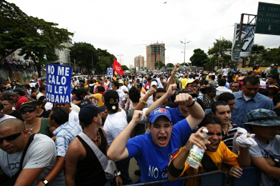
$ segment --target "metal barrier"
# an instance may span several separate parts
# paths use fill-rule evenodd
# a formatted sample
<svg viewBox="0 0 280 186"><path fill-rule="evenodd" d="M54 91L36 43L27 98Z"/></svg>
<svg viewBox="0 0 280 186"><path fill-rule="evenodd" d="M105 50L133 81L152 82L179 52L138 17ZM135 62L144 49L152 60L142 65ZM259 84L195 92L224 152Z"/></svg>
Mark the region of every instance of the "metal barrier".
<svg viewBox="0 0 280 186"><path fill-rule="evenodd" d="M223 171L217 170L219 171L215 171L199 174L183 177L181 177L175 180L176 181L181 181L181 185L183 186L185 185L185 181L194 178L198 178L199 176L202 180L205 178L204 184L203 184L200 186L204 185L211 186L211 181L209 180L213 179L213 181L215 181L214 185L217 186L225 186L226 184L226 175L224 171ZM141 186L146 185L144 186L160 185L164 186L167 183L171 183L171 181L165 180L161 180L157 181L151 182L140 183L129 185L132 186ZM222 179L218 181L217 179ZM220 183L220 184L218 183L219 181Z"/></svg>

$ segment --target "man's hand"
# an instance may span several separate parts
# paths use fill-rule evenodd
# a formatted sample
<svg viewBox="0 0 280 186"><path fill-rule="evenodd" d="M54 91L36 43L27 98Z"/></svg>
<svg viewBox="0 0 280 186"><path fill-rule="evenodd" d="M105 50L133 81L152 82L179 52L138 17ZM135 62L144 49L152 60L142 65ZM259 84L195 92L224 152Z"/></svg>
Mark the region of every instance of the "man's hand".
<svg viewBox="0 0 280 186"><path fill-rule="evenodd" d="M183 105L188 106L192 104L194 100L193 99L191 95L186 93L181 93L177 95L175 101L173 102L179 105Z"/></svg>
<svg viewBox="0 0 280 186"><path fill-rule="evenodd" d="M181 64L176 64L174 67L174 71L177 72L179 71L180 65Z"/></svg>
<svg viewBox="0 0 280 186"><path fill-rule="evenodd" d="M135 123L139 123L141 119L140 119L143 113L142 111L138 110L134 110L132 121Z"/></svg>
<svg viewBox="0 0 280 186"><path fill-rule="evenodd" d="M175 92L177 89L177 85L175 84L173 84L169 86L167 91L168 97L169 97L175 94Z"/></svg>
<svg viewBox="0 0 280 186"><path fill-rule="evenodd" d="M45 184L41 181L39 182L38 183L36 186L45 186Z"/></svg>
<svg viewBox="0 0 280 186"><path fill-rule="evenodd" d="M156 89L152 87L151 86L147 93L149 96L152 96L154 92L155 94L156 90Z"/></svg>
<svg viewBox="0 0 280 186"><path fill-rule="evenodd" d="M202 133L203 128L204 128L206 127L202 127L195 133L191 134L191 135L185 146L186 150L188 150L189 151L194 144L198 146L198 147L202 149L206 149L205 142L206 138ZM209 140L208 142L207 140L207 144L210 144Z"/></svg>
<svg viewBox="0 0 280 186"><path fill-rule="evenodd" d="M229 175L236 178L240 178L242 174L242 168L235 166L231 167L231 169L229 171Z"/></svg>
<svg viewBox="0 0 280 186"><path fill-rule="evenodd" d="M115 178L116 180L116 184L117 186L122 185L122 180L120 176L116 176Z"/></svg>

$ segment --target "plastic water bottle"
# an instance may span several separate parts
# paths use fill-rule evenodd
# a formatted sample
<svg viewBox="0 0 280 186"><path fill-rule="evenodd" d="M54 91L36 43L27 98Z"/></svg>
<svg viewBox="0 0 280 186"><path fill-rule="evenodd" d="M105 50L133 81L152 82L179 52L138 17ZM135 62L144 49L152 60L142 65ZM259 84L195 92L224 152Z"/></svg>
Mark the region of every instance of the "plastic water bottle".
<svg viewBox="0 0 280 186"><path fill-rule="evenodd" d="M199 166L203 157L205 150L206 149L202 149L197 146L198 145L193 145L191 149L190 150L187 160L188 165L194 168L195 169L197 169ZM206 144L208 140L207 135L208 131L205 127L202 131L202 134L206 137L205 144Z"/></svg>

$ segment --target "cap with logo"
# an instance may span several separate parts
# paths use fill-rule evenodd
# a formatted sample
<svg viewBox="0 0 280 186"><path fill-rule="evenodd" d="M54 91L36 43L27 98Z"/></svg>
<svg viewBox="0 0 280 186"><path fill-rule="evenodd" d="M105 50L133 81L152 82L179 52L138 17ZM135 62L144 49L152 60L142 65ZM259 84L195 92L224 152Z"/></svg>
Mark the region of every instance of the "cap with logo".
<svg viewBox="0 0 280 186"><path fill-rule="evenodd" d="M172 118L169 111L167 109L159 107L159 108L154 109L150 114L149 117L149 121L150 123L154 123L158 117L163 116L167 117L169 120L170 121L172 121Z"/></svg>
<svg viewBox="0 0 280 186"><path fill-rule="evenodd" d="M113 90L111 90L107 91L104 95L104 98L107 109L111 111L115 111L114 112L118 110L119 99L119 95L118 95L117 91Z"/></svg>

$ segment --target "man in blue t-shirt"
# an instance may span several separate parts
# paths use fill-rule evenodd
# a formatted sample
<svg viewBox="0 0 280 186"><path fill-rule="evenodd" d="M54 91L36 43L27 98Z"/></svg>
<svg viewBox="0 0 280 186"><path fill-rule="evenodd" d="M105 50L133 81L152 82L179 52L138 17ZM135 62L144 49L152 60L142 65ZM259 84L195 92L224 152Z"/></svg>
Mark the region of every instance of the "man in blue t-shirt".
<svg viewBox="0 0 280 186"><path fill-rule="evenodd" d="M135 110L132 120L124 130L116 137L108 150L107 155L110 159L117 160L134 157L138 160L141 171L141 182L148 182L167 179L167 166L173 153L177 151L182 145L185 145L193 129L201 122L204 117L204 112L200 105L194 101L192 97L188 94L182 94L176 98L175 102L179 103L183 103L189 107L190 111L190 115L186 118L178 122L173 126L170 113L166 108L156 108L150 113L149 118L148 128L151 132L128 139L131 133L140 120L142 113L142 111ZM181 182L173 182L169 185L179 185Z"/></svg>

